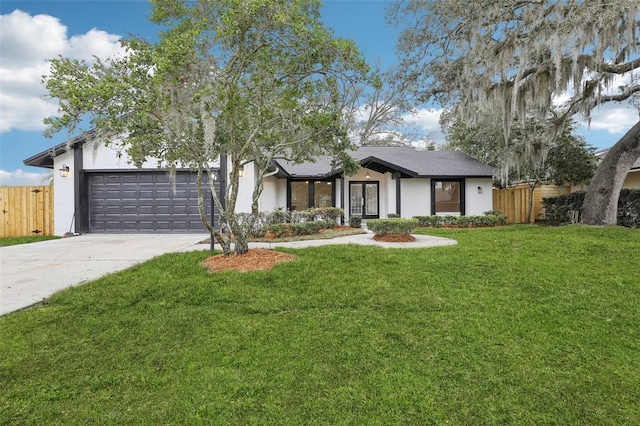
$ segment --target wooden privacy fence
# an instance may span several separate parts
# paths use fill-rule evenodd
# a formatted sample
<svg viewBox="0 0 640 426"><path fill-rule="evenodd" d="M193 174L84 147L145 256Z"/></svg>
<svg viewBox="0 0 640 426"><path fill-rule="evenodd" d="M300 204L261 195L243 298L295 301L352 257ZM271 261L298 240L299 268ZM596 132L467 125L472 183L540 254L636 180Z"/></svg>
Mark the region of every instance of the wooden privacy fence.
<svg viewBox="0 0 640 426"><path fill-rule="evenodd" d="M0 238L15 237L37 235L53 235L54 230L53 221L53 186L17 187L0 187L0 206L2 209L2 221L0 225Z"/></svg>
<svg viewBox="0 0 640 426"><path fill-rule="evenodd" d="M529 202L530 192L528 184L522 184L502 189L493 189L493 209L499 211L507 216L507 223L512 224L527 223L527 214L529 206ZM531 224L544 219L544 211L542 203L543 198L567 194L571 192L570 186L541 185L535 188L533 192L533 202L531 218Z"/></svg>

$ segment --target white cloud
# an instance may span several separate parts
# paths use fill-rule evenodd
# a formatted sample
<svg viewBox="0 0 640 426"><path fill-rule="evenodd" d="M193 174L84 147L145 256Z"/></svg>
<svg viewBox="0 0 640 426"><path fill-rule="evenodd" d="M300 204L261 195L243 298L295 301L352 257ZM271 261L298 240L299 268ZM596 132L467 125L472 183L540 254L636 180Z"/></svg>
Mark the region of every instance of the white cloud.
<svg viewBox="0 0 640 426"><path fill-rule="evenodd" d="M40 186L49 184L52 171L49 171L40 173L26 172L21 169L17 169L13 171L0 170L0 186Z"/></svg>
<svg viewBox="0 0 640 426"><path fill-rule="evenodd" d="M11 14L0 15L0 37L3 41L0 54L0 133L15 129L40 131L44 129L43 119L57 113L57 102L44 100L46 90L41 83L42 75L47 74L49 70L48 60L60 55L76 59L91 61L94 55L105 58L122 54L123 50L119 43L120 37L95 29L83 34L68 37L67 28L57 18L46 15L37 15L33 16L16 9Z"/></svg>
<svg viewBox="0 0 640 426"><path fill-rule="evenodd" d="M631 106L616 105L610 104L609 105L605 105L599 109L593 111L591 121L589 128L592 130L602 130L606 131L610 134L621 135L625 133L638 122L639 118L638 110Z"/></svg>
<svg viewBox="0 0 640 426"><path fill-rule="evenodd" d="M422 108L411 114L406 115L404 118L407 123L414 125L420 129L427 137L429 139L439 144L445 142L445 138L442 132L441 126L439 122L440 116L444 109L432 109Z"/></svg>
<svg viewBox="0 0 640 426"><path fill-rule="evenodd" d="M442 109L423 109L418 110L412 114L405 115L405 120L409 123L415 124L422 129L428 131L440 131L441 127L439 121L440 116L443 111Z"/></svg>

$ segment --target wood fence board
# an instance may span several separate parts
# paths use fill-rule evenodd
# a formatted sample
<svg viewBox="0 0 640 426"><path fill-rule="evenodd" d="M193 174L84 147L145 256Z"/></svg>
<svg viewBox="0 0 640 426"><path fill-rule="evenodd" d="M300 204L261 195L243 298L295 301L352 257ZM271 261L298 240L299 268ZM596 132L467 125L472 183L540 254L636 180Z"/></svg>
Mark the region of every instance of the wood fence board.
<svg viewBox="0 0 640 426"><path fill-rule="evenodd" d="M507 223L512 224L516 224L527 223L527 214L529 206L529 188L527 184L523 184L507 188L493 190L493 209L499 211L507 216ZM533 203L532 207L531 224L544 219L544 209L542 203L543 198L567 194L571 192L571 186L542 185L535 188L533 195Z"/></svg>
<svg viewBox="0 0 640 426"><path fill-rule="evenodd" d="M15 237L35 235L53 235L54 230L53 215L53 187L47 186L23 187L0 187L0 206L2 209L2 218L0 228L0 238Z"/></svg>

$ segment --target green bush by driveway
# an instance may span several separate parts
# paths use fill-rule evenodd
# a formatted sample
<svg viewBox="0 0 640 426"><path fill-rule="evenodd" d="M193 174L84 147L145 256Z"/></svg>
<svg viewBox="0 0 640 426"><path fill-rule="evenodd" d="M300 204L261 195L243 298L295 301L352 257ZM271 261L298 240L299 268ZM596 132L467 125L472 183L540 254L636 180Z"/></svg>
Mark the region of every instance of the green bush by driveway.
<svg viewBox="0 0 640 426"><path fill-rule="evenodd" d="M268 271L249 273L227 272L210 274L198 264L209 254L201 252L166 255L130 269L52 296L45 305L0 317L0 424L282 424L291 425L340 424L640 424L640 288L639 283L640 231L626 228L508 226L476 229L419 229L414 232L456 238L459 245L425 249L388 249L354 246L329 246L289 251L298 258Z"/></svg>

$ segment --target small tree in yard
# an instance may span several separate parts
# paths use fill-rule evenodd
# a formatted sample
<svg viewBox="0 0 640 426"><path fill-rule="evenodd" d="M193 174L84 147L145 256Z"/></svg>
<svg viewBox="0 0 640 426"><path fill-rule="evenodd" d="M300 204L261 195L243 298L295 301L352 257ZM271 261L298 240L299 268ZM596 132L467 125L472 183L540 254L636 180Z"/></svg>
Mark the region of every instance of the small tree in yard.
<svg viewBox="0 0 640 426"><path fill-rule="evenodd" d="M231 234L235 236L235 253L242 254L248 250L246 230L253 228L251 223L240 226L235 214L241 168L251 163L255 166L256 180L249 223L258 217L258 200L263 188L263 178L275 158L297 162L311 160L319 154L329 154L349 174L358 164L344 152L351 147L342 114L345 105L365 80L368 68L352 42L335 38L319 21L320 2L313 0L217 0L213 1L155 0L152 5L151 21L168 27L154 44L135 38L123 41L127 54L91 64L66 58L53 59L51 74L43 78L51 97L60 98L60 115L46 120L48 136L65 128L72 131L87 122L95 131L95 135L127 151L137 166L148 158L155 158L172 171L182 165L196 170L201 220L228 256L231 252ZM216 172L211 165L222 156L226 155L231 166L225 190L225 200L219 198L214 187ZM203 183L206 177L221 217L222 232L218 232L206 216Z"/></svg>
<svg viewBox="0 0 640 426"><path fill-rule="evenodd" d="M468 123L473 123L479 114L487 110L499 110L506 143L510 143L511 118L516 115L523 125L528 117L545 123L546 133L553 137L570 117L580 114L588 120L592 111L605 103L624 101L637 102L640 91L640 43L638 35L640 4L637 0L568 0L564 1L462 0L429 0L425 1L398 1L392 11L397 22L405 26L399 42L399 48L406 86L423 102L434 102L453 109L454 113ZM640 121L610 149L599 166L588 188L583 207L583 222L589 224L615 224L618 197L626 175L640 154ZM568 98L559 114L553 112L555 102L561 95Z"/></svg>

